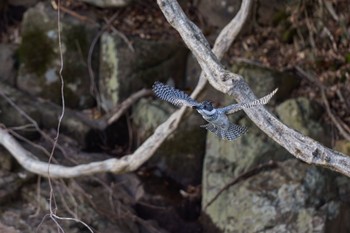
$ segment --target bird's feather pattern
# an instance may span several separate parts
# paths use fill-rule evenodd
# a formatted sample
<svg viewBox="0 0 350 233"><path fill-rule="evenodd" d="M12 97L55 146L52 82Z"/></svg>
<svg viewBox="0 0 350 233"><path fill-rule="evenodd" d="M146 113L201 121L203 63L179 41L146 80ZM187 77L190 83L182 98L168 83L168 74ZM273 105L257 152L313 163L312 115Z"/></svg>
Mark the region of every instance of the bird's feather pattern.
<svg viewBox="0 0 350 233"><path fill-rule="evenodd" d="M221 139L225 139L231 141L235 140L246 132L248 128L231 123L227 118L226 114L230 114L245 108L250 108L258 105L262 105L267 103L277 91L277 89L265 96L259 99L249 102L245 102L237 104L233 104L223 108L214 109L211 105L211 109L206 109L205 101L201 104L196 101L184 92L176 89L173 87L164 84L160 82L155 82L153 86L153 91L157 97L161 99L169 102L177 106L182 107L180 106L194 107L202 116L202 117L210 123L200 126L205 128L209 131L217 135Z"/></svg>
<svg viewBox="0 0 350 233"><path fill-rule="evenodd" d="M221 139L225 139L231 141L235 140L236 139L241 136L247 132L247 128L231 123L230 124L227 130L222 129L219 127L211 123L207 123L209 124L201 125L201 127L205 128L209 131L215 134Z"/></svg>
<svg viewBox="0 0 350 233"><path fill-rule="evenodd" d="M226 113L227 114L231 114L238 111L246 108L250 108L259 105L263 105L269 102L269 101L277 91L278 90L277 88L269 94L259 99L249 102L241 103L237 104L233 104L220 109Z"/></svg>
<svg viewBox="0 0 350 233"><path fill-rule="evenodd" d="M243 126L235 125L237 124L230 123L228 130L226 131L225 138L228 140L232 141L236 139L247 132L248 128Z"/></svg>
<svg viewBox="0 0 350 233"><path fill-rule="evenodd" d="M161 99L169 102L179 107L184 106L190 107L197 106L200 104L188 95L186 93L175 88L164 84L160 82L155 82L152 88L155 95Z"/></svg>

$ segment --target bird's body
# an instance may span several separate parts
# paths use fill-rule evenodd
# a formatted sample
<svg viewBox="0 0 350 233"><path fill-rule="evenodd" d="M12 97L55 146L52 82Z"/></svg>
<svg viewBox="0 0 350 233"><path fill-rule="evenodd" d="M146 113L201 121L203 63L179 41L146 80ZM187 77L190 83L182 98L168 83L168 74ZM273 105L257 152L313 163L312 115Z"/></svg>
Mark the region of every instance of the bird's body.
<svg viewBox="0 0 350 233"><path fill-rule="evenodd" d="M214 133L221 139L234 140L245 133L247 130L247 128L231 123L228 118L223 108L213 108L211 102L205 100L202 104L203 107L194 107L202 116L208 123L209 124L203 125L201 126Z"/></svg>
<svg viewBox="0 0 350 233"><path fill-rule="evenodd" d="M210 101L206 101L199 103L193 99L184 92L159 82L155 82L153 86L153 90L157 97L164 100L169 102L179 107L184 106L190 107L197 110L208 123L208 124L201 126L214 133L221 139L234 140L246 132L248 128L231 123L226 115L240 110L244 108L249 108L258 105L266 104L276 92L277 89L268 95L260 99L247 103L233 104L226 107L220 108L214 108Z"/></svg>

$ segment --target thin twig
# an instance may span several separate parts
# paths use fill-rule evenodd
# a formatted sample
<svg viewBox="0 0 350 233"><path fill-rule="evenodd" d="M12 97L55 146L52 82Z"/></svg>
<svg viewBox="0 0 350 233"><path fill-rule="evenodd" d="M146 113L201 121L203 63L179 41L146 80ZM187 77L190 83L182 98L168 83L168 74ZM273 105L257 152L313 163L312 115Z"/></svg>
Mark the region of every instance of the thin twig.
<svg viewBox="0 0 350 233"><path fill-rule="evenodd" d="M81 21L85 22L87 21L93 23L94 23L94 21L90 19L90 18L79 14L63 6L58 6L62 12L66 13L76 18Z"/></svg>
<svg viewBox="0 0 350 233"><path fill-rule="evenodd" d="M350 102L349 98L348 100L345 99L340 89L337 89L336 92L338 96L338 97L343 104L344 104L347 109L350 109Z"/></svg>
<svg viewBox="0 0 350 233"><path fill-rule="evenodd" d="M346 140L350 141L350 136L342 126L342 125L339 121L334 115L331 110L330 107L328 100L325 93L325 91L322 87L321 91L321 95L325 105L326 110L328 115L331 119L334 124L339 131L339 132Z"/></svg>
<svg viewBox="0 0 350 233"><path fill-rule="evenodd" d="M120 37L127 45L130 51L135 52L134 48L132 44L128 38L127 39L126 35L118 30L111 24L109 22L107 19L104 19L104 20L107 24L108 25L110 26L112 31Z"/></svg>
<svg viewBox="0 0 350 233"><path fill-rule="evenodd" d="M65 220L74 221L79 223L85 226L90 232L94 232L86 223L78 219L74 218L65 217L61 217L56 214L57 206L50 174L51 163L54 158L54 153L57 146L61 128L62 121L65 114L65 108L64 85L64 80L62 72L63 72L64 65L62 45L61 36L61 10L60 8L61 4L61 0L58 0L57 3L58 8L57 9L57 20L58 42L59 55L60 61L60 65L58 75L61 82L60 95L61 93L61 102L62 108L61 113L59 117L57 126L56 130L56 134L48 162L47 171L48 182L50 187L49 198L49 214L50 218L56 225L60 232L64 232L63 228L62 228L57 220ZM46 218L44 216L43 220Z"/></svg>
<svg viewBox="0 0 350 233"><path fill-rule="evenodd" d="M339 19L338 15L337 15L335 10L333 6L331 1L327 1L323 0L323 2L326 7L326 8L335 21L337 21L338 23Z"/></svg>
<svg viewBox="0 0 350 233"><path fill-rule="evenodd" d="M108 117L107 124L107 125L111 125L111 124L119 119L125 112L127 110L137 101L141 98L152 94L152 91L147 89L143 89L133 94L124 101L119 105L117 107L114 111L115 111L111 117Z"/></svg>
<svg viewBox="0 0 350 233"><path fill-rule="evenodd" d="M95 36L89 48L87 60L88 67L88 71L90 78L90 91L93 96L95 96L97 103L98 107L102 106L101 105L102 100L97 87L95 83L95 74L92 68L92 55L95 47L99 39L102 35L108 28L117 17L118 17L119 13L119 12L114 13L112 16L102 28Z"/></svg>
<svg viewBox="0 0 350 233"><path fill-rule="evenodd" d="M339 132L346 140L350 141L350 135L346 130L348 129L347 125L345 129L344 128L345 123L341 122L332 112L330 107L329 102L325 93L325 91L326 87L317 79L311 74L302 69L301 67L297 66L296 69L297 71L309 80L312 84L316 84L316 86L320 89L321 95L323 101L328 115L332 121L333 123L339 131Z"/></svg>
<svg viewBox="0 0 350 233"><path fill-rule="evenodd" d="M348 125L338 118L339 123L341 124L344 129L345 131L346 129L346 132L350 134L350 129L349 125Z"/></svg>

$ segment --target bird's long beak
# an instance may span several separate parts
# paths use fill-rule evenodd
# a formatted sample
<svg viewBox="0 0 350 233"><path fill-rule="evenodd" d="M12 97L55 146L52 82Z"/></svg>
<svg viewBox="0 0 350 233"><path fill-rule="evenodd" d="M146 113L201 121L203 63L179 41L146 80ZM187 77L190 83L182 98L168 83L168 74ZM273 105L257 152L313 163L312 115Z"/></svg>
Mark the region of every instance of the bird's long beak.
<svg viewBox="0 0 350 233"><path fill-rule="evenodd" d="M192 106L192 108L196 110L201 109L203 108L200 106Z"/></svg>

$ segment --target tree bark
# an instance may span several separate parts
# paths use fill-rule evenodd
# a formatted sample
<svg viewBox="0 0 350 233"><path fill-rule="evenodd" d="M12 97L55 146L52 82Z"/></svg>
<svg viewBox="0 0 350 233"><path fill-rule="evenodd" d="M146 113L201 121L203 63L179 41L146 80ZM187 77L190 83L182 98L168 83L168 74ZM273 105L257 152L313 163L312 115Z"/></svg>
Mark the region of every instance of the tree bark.
<svg viewBox="0 0 350 233"><path fill-rule="evenodd" d="M255 96L250 88L240 75L235 74L228 71L222 66L215 55L210 49L206 40L200 31L186 16L179 5L176 0L157 0L158 4L169 23L177 30L188 47L192 52L198 61L203 71L205 72L210 84L218 90L234 97L239 102L245 102L255 100ZM297 158L302 160L310 164L320 165L338 172L350 177L350 157L346 155L328 148L316 141L293 130L282 123L262 106L244 110L250 119L263 131L271 138L287 150Z"/></svg>

